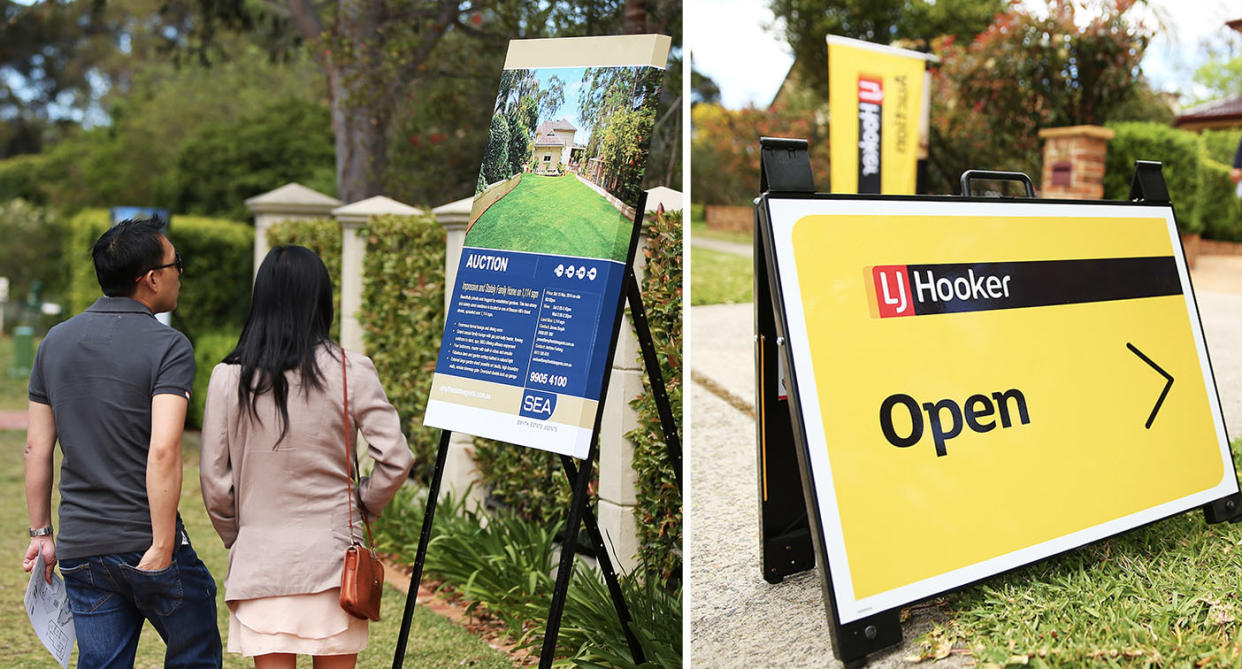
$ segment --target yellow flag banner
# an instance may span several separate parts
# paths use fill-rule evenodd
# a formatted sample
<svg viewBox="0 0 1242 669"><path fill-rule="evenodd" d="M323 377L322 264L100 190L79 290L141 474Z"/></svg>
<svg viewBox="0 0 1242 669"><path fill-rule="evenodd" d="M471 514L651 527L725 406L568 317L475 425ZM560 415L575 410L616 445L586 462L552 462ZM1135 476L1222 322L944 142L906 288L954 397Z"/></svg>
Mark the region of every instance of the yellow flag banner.
<svg viewBox="0 0 1242 669"><path fill-rule="evenodd" d="M920 120L923 116L925 63L932 55L830 35L828 40L831 166L831 193L915 194L920 138Z"/></svg>

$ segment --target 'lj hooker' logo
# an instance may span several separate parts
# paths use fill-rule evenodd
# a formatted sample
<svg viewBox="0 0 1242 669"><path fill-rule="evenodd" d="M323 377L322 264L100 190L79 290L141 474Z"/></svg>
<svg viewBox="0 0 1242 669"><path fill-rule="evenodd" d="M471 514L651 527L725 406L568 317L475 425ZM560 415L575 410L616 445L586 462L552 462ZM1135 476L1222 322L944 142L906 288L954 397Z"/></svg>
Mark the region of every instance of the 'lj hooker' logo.
<svg viewBox="0 0 1242 669"><path fill-rule="evenodd" d="M881 190L881 144L883 88L882 79L869 75L860 75L858 80L859 152L859 161L858 192L879 194Z"/></svg>

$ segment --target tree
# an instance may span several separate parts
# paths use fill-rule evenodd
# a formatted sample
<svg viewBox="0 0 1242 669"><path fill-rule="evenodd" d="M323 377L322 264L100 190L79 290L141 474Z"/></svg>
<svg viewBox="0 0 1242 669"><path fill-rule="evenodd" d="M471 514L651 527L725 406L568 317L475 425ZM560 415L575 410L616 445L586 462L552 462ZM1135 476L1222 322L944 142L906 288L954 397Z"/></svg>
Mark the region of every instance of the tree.
<svg viewBox="0 0 1242 669"><path fill-rule="evenodd" d="M963 41L968 41L985 28L996 14L1009 3L1005 0L769 0L769 5L774 14L783 24L784 37L792 47L795 58L794 67L803 82L823 100L827 100L827 57L826 36L830 34L854 38L887 45L895 40L911 40L926 48L934 37L952 35Z"/></svg>
<svg viewBox="0 0 1242 669"><path fill-rule="evenodd" d="M692 106L702 103L719 104L721 97L721 92L718 85L709 77L692 68L691 77L691 102Z"/></svg>
<svg viewBox="0 0 1242 669"><path fill-rule="evenodd" d="M759 140L760 136L784 136L808 139L812 173L816 175L828 175L829 149L826 124L820 125L815 113L802 105L777 106L767 110L750 107L732 111L713 103L702 103L692 107L691 168L692 192L697 203L732 205L747 205L758 194L760 165Z"/></svg>
<svg viewBox="0 0 1242 669"><path fill-rule="evenodd" d="M1047 16L1034 16L1018 4L1000 16L968 45L960 46L952 36L934 42L934 49L941 59L941 66L933 71L929 178L934 192L954 192L960 172L972 168L1013 170L1039 174L1038 132L1039 128L1104 123L1140 90L1140 62L1151 34L1126 16L1137 0L1122 0L1104 7L1079 26L1074 6L1069 0L1055 0L1048 8Z"/></svg>
<svg viewBox="0 0 1242 669"><path fill-rule="evenodd" d="M1235 37L1228 42L1213 49L1207 62L1200 66L1193 75L1193 81L1208 90L1201 102L1242 96L1242 47L1237 46L1242 40Z"/></svg>
<svg viewBox="0 0 1242 669"><path fill-rule="evenodd" d="M498 113L493 116L483 159L483 173L488 184L509 178L509 126L506 116Z"/></svg>

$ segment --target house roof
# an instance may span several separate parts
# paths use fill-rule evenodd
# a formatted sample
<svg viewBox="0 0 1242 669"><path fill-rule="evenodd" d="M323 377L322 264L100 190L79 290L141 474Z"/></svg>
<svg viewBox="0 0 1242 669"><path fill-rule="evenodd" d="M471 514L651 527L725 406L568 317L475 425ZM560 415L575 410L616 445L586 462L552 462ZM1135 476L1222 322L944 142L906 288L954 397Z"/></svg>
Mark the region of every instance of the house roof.
<svg viewBox="0 0 1242 669"><path fill-rule="evenodd" d="M578 129L565 119L563 118L552 121L546 121L537 127L536 133L541 136L556 130L569 131L575 131Z"/></svg>
<svg viewBox="0 0 1242 669"><path fill-rule="evenodd" d="M536 147L563 147L565 144L565 140L552 131L549 131L548 133L541 135L536 139L535 144Z"/></svg>
<svg viewBox="0 0 1242 669"><path fill-rule="evenodd" d="M1213 125L1242 125L1242 95L1234 98L1210 102L1190 108L1177 117L1174 122L1174 127Z"/></svg>

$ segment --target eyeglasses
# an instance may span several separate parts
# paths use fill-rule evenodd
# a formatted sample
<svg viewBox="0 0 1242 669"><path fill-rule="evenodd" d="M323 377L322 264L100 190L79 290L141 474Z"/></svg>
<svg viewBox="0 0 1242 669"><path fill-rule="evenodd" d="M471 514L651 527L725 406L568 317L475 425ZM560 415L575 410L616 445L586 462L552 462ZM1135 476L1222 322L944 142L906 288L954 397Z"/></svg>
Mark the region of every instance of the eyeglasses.
<svg viewBox="0 0 1242 669"><path fill-rule="evenodd" d="M175 267L180 275L184 272L183 264L183 260L179 252L176 252L174 262L149 268L143 271L141 275L134 282L140 281L149 272L171 267Z"/></svg>

